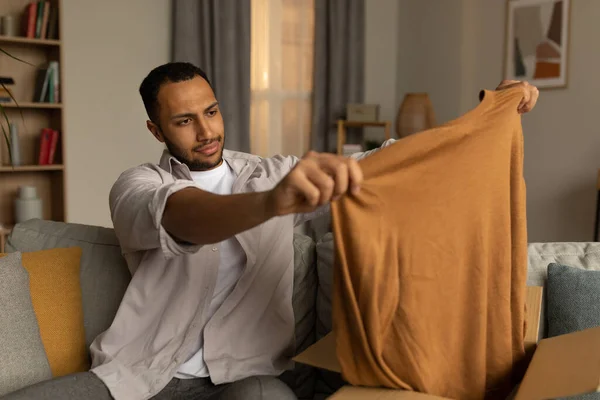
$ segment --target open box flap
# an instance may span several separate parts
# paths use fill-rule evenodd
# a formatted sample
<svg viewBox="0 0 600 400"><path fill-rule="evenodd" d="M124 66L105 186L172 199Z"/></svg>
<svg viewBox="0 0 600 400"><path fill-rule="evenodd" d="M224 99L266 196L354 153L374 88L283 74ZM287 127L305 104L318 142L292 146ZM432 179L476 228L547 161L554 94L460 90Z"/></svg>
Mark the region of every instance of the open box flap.
<svg viewBox="0 0 600 400"><path fill-rule="evenodd" d="M569 334L558 336L540 341L524 378L514 400L550 399L600 391L600 327L597 327Z"/></svg>
<svg viewBox="0 0 600 400"><path fill-rule="evenodd" d="M341 368L336 355L335 337L333 333L330 333L309 347L303 352L293 358L293 361L312 366L318 368L339 373L341 373Z"/></svg>
<svg viewBox="0 0 600 400"><path fill-rule="evenodd" d="M336 351L335 337L333 333L330 333L292 359L297 362L333 372L341 373L341 367L337 358ZM338 400L367 399L385 400L438 399L444 399L440 397L414 392L398 390L374 388L365 388L350 386L346 386L339 391L335 393L333 399ZM526 299L527 309L527 326L528 328L525 340L526 345L533 352L537 341L539 328L540 314L542 295L542 287L527 287L527 295Z"/></svg>
<svg viewBox="0 0 600 400"><path fill-rule="evenodd" d="M533 344L535 345L538 341L539 335L541 311L543 291L543 287L539 286L528 286L526 293L526 316L527 328L525 336L525 346Z"/></svg>
<svg viewBox="0 0 600 400"><path fill-rule="evenodd" d="M371 388L366 388L351 386L345 386L328 399L333 400L414 400L451 400L449 399L415 392L389 389Z"/></svg>
<svg viewBox="0 0 600 400"><path fill-rule="evenodd" d="M366 399L373 400L426 400L443 399L445 398L420 393L400 390L377 388L367 388L352 386L345 386L335 393L330 399L341 400L362 400ZM294 358L294 361L334 372L341 373L341 368L335 352L335 337L332 332L308 348L303 352Z"/></svg>

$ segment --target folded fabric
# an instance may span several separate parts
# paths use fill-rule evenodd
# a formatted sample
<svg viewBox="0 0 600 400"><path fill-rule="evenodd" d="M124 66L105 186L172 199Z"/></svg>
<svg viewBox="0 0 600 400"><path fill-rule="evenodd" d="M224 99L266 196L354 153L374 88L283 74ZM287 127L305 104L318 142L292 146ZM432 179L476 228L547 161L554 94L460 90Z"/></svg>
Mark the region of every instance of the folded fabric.
<svg viewBox="0 0 600 400"><path fill-rule="evenodd" d="M333 204L333 227L336 249L333 301L333 329L336 335L337 354L344 378L353 385L392 387L417 391L455 399L505 398L521 375L523 369L515 367L524 359L525 302L527 267L527 248L525 206L525 186L522 173L523 159L523 140L518 105L524 94L520 87L503 91L485 91L481 104L462 117L436 128L403 139L360 162L365 178L360 193L344 197Z"/></svg>

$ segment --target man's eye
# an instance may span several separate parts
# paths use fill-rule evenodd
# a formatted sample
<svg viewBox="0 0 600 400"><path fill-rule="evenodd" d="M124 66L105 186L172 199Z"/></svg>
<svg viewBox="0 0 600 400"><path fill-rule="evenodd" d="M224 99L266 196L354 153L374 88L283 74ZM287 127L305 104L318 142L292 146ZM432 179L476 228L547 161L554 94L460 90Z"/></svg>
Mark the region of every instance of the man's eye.
<svg viewBox="0 0 600 400"><path fill-rule="evenodd" d="M186 119L179 121L178 125L180 125L180 126L189 124L191 121L191 119L190 118L186 118Z"/></svg>
<svg viewBox="0 0 600 400"><path fill-rule="evenodd" d="M216 110L212 110L208 112L207 111L207 115L210 117L212 117L216 115L217 113L217 111Z"/></svg>

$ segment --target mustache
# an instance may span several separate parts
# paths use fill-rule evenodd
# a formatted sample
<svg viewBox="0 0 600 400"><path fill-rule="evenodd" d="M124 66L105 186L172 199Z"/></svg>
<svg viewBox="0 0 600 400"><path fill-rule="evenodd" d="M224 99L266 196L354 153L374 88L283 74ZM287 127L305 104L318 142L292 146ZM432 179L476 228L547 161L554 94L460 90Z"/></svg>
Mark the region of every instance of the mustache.
<svg viewBox="0 0 600 400"><path fill-rule="evenodd" d="M222 138L218 138L214 139L211 139L203 141L202 144L199 145L193 148L195 149L192 150L196 151L202 149L202 148L215 142L219 142L219 144L222 140Z"/></svg>

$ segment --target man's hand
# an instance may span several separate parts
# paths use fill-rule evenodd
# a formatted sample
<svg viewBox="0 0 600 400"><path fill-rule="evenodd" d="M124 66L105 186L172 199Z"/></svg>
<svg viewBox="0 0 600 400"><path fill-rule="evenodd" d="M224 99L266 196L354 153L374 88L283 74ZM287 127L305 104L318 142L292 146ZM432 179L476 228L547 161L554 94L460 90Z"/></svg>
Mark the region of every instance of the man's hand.
<svg viewBox="0 0 600 400"><path fill-rule="evenodd" d="M524 94L523 98L520 103L518 107L518 112L521 114L526 113L530 111L534 108L539 96L539 90L534 86L525 81L503 80L495 90L503 90L519 86L523 88Z"/></svg>
<svg viewBox="0 0 600 400"><path fill-rule="evenodd" d="M338 198L349 191L358 192L363 179L362 171L356 160L328 153L319 153L311 151L306 154L288 174L269 194L269 208L277 215L283 215L295 213L304 213L314 211L317 207L328 203Z"/></svg>

